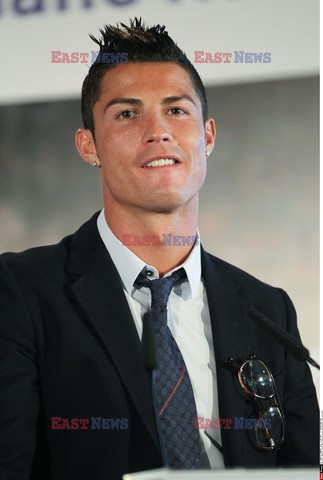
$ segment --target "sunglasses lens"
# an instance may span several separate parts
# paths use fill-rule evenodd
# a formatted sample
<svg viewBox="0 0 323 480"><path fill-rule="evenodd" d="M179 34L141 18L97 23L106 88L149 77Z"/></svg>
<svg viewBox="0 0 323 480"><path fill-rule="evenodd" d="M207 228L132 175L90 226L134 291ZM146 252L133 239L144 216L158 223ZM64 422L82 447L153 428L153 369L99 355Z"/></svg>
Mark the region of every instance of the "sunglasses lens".
<svg viewBox="0 0 323 480"><path fill-rule="evenodd" d="M268 449L274 449L280 446L284 439L285 431L284 427L284 423L279 407L275 405L272 405L262 414L258 422L256 430L256 436L258 444L263 448Z"/></svg>
<svg viewBox="0 0 323 480"><path fill-rule="evenodd" d="M273 382L272 377L264 363L257 359L249 360L241 367L240 372L240 377L243 381L244 385L248 392L260 398L271 398L274 394Z"/></svg>

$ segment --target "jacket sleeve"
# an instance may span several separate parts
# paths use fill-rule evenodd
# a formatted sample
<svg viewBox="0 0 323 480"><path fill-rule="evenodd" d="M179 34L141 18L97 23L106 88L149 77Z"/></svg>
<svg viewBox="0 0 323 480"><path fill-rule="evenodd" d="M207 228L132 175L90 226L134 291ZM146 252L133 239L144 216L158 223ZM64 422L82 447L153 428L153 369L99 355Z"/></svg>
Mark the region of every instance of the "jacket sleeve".
<svg viewBox="0 0 323 480"><path fill-rule="evenodd" d="M35 333L25 300L19 287L4 260L0 256L0 479L5 480L16 478L20 480L26 480L30 478L33 458L36 448L36 425L39 413L39 407L38 376L36 362Z"/></svg>
<svg viewBox="0 0 323 480"><path fill-rule="evenodd" d="M306 362L302 362L296 359L287 352L286 355L285 382L284 389L283 410L286 418L286 442L278 454L277 461L278 465L319 465L319 411L316 392L312 379L310 370ZM296 321L296 313L292 303L287 294L282 290L280 290L286 308L289 333L296 339L300 341L300 337Z"/></svg>

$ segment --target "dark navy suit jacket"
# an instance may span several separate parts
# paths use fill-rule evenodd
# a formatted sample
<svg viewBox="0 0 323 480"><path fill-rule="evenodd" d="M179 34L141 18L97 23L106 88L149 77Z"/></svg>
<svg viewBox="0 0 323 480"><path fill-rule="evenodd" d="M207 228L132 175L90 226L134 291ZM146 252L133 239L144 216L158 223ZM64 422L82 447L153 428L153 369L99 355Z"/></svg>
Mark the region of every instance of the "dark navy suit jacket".
<svg viewBox="0 0 323 480"><path fill-rule="evenodd" d="M160 467L162 463L156 429L148 376L144 368L141 344L122 287L119 275L98 233L95 215L74 234L65 238L57 245L36 248L17 254L2 254L0 258L0 480L18 479L87 480L120 480L124 473ZM228 356L243 360L252 352L267 361L274 375L287 423L286 442L281 451L265 453L256 449L250 436L253 432L243 429L223 429L222 434L224 460L227 466L265 467L264 466L318 464L318 409L316 395L309 369L306 364L296 360L255 325L249 315L249 308L254 307L298 338L295 311L289 298L282 290L268 286L244 272L202 250L202 273L206 288L211 320L217 372L220 418L254 417L254 406L241 389L236 378L226 366ZM93 429L52 429L52 417L90 419L95 416L104 419L126 419L127 428Z"/></svg>

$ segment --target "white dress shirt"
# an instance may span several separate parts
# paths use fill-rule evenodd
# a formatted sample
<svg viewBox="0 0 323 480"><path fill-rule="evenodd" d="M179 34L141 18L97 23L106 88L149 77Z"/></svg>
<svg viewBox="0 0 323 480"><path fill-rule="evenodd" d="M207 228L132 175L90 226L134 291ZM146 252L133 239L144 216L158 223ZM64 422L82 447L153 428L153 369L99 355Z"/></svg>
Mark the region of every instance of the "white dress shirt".
<svg viewBox="0 0 323 480"><path fill-rule="evenodd" d="M209 311L205 288L201 276L201 261L200 242L196 243L189 256L181 266L169 272L166 276L181 267L185 269L187 277L180 285L175 285L170 294L168 306L168 325L184 359L192 385L198 417L213 419L218 418L218 395L214 351ZM123 288L140 340L142 335L142 316L150 309L151 295L149 288L142 287L140 290L133 286L138 275L145 267L153 273L148 278L153 279L159 278L158 270L154 266L148 265L117 239L107 224L103 209L97 220L99 233L120 275L123 284ZM211 468L224 468L223 454L214 446L201 428L200 434ZM221 431L217 429L209 429L207 433L221 445Z"/></svg>

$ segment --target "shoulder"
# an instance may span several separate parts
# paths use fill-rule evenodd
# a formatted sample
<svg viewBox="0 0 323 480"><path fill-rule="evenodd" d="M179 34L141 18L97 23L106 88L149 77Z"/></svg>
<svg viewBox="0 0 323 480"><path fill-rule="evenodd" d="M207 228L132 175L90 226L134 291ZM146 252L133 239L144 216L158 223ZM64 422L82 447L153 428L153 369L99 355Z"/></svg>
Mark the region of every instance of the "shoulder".
<svg viewBox="0 0 323 480"><path fill-rule="evenodd" d="M286 292L280 288L271 285L257 278L251 274L238 267L227 262L203 250L202 253L202 263L204 272L208 272L205 277L214 279L218 287L224 285L225 289L227 285L231 290L235 290L247 300L249 304L257 308L257 306L261 309L270 312L274 307L293 310L292 304ZM209 272L213 272L210 276Z"/></svg>
<svg viewBox="0 0 323 480"><path fill-rule="evenodd" d="M261 289L275 289L275 288L238 267L207 252L203 251L203 255L205 256L205 261L208 265L209 268L212 268L220 272L229 276L234 280L242 285L255 287Z"/></svg>
<svg viewBox="0 0 323 480"><path fill-rule="evenodd" d="M55 265L60 265L64 264L69 253L72 235L70 235L62 239L59 243L51 245L39 247L31 248L22 252L16 253L8 252L0 255L0 268L9 270L12 274L16 274L23 278L25 277L30 278L35 272L39 276L46 276Z"/></svg>
<svg viewBox="0 0 323 480"><path fill-rule="evenodd" d="M65 237L56 244L31 248L22 252L18 253L7 252L0 255L0 274L3 279L4 274L10 275L17 279L18 283L28 285L28 282L36 282L41 285L43 283L48 284L56 278L65 277L71 256L76 255L84 245L86 252L90 250L90 245L95 243L98 235L96 225L97 212L93 217L84 224L74 233Z"/></svg>

